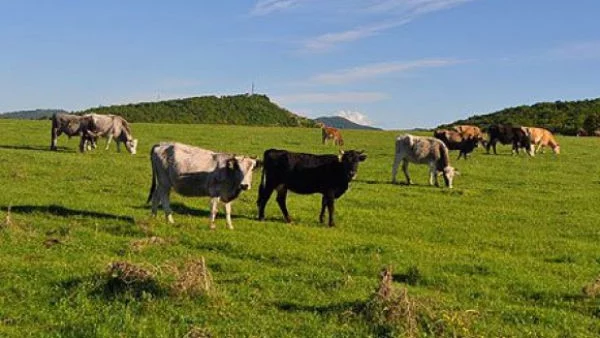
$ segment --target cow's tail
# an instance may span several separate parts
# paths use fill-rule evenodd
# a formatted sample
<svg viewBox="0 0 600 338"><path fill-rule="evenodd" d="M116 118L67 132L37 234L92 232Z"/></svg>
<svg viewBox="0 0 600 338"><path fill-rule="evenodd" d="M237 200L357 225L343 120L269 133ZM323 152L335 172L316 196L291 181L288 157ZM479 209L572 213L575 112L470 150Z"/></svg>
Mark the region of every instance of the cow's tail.
<svg viewBox="0 0 600 338"><path fill-rule="evenodd" d="M152 182L148 198L146 203L149 203L152 199L154 192L155 194L156 188L156 184L157 180L156 173L157 171L155 162L154 157L154 153L155 149L160 145L156 144L152 148L150 152L151 165L152 171Z"/></svg>

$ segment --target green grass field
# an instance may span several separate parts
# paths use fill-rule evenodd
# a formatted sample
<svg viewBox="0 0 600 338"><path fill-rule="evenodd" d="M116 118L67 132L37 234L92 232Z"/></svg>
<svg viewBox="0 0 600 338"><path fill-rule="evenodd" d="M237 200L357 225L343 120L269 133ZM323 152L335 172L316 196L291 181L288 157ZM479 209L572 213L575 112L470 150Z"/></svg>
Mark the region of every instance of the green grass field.
<svg viewBox="0 0 600 338"><path fill-rule="evenodd" d="M469 160L457 162L453 151L451 163L461 171L453 190L428 186L427 167L411 165L409 169L416 186L390 184L395 131L343 131L347 149L364 149L369 158L360 165L357 179L336 203L336 227L330 228L318 222L320 195L288 195L288 207L295 223L286 225L273 197L267 206L267 222L256 221L256 200L260 171L255 172L253 188L233 203L234 231L226 230L223 213L219 213L216 232L208 229L209 198L184 198L172 193L176 225L167 224L161 209L158 218L152 218L146 200L151 182L149 151L154 142L173 140L219 151L261 156L268 147L315 153L336 153L335 147L320 145L320 129L242 127L236 126L133 124L134 135L140 140L137 156L99 149L83 154L77 152L78 139L59 138L59 152L50 152L50 121L0 121L0 336L16 337L31 336L80 337L84 336L169 337L280 337L451 336L474 337L596 337L600 335L600 301L583 294L582 288L600 276L600 138L559 137L562 153L558 157L549 152L535 157L511 156L509 146L500 146L497 157L478 149ZM361 311L377 289L382 268L392 266L396 288L407 288L409 298L417 304L417 330L412 333L378 323ZM213 279L211 292L196 294L173 293L174 267L204 256ZM107 265L124 260L153 272L155 284L141 291L134 287L110 288ZM165 241L136 248L132 242L157 235Z"/></svg>

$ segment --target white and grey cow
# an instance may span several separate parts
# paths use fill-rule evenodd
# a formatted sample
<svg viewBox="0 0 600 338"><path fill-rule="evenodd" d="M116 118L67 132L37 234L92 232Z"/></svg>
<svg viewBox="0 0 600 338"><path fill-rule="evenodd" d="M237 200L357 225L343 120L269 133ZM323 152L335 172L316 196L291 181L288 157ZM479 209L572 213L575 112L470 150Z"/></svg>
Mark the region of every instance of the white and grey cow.
<svg viewBox="0 0 600 338"><path fill-rule="evenodd" d="M172 187L182 196L206 196L211 198L211 205L210 228L215 230L215 221L219 200L225 204L227 228L233 229L231 218L231 203L243 191L251 188L253 170L261 163L254 158L214 152L213 151L179 143L162 142L153 146L150 155L153 175L152 184L147 202L152 201L152 214L156 215L159 203L162 205L169 223L174 223L169 195Z"/></svg>
<svg viewBox="0 0 600 338"><path fill-rule="evenodd" d="M92 116L83 116L64 113L56 113L52 115L51 134L51 144L50 149L56 151L57 149L57 140L60 135L64 133L69 137L77 136L81 136L79 147L81 152L85 151L85 148L88 141L92 141L90 136L86 132L94 128Z"/></svg>
<svg viewBox="0 0 600 338"><path fill-rule="evenodd" d="M132 135L131 129L128 122L120 116L116 115L101 115L92 113L92 114L83 115L91 118L93 122L93 129L88 130L88 133L91 138L95 139L99 137L103 137L107 138L105 150L109 149L110 142L114 139L116 143L117 149L120 153L120 142L124 143L127 150L133 155L136 155L138 140L133 138ZM95 142L92 142L92 146L95 147Z"/></svg>
<svg viewBox="0 0 600 338"><path fill-rule="evenodd" d="M402 162L402 168L406 178L407 184L412 184L408 171L408 166L409 162L419 164L428 164L430 169L430 185L439 186L437 175L440 173L443 175L446 186L452 189L454 175L458 175L460 173L452 167L449 162L448 150L445 144L436 138L430 137L415 136L407 134L397 137L395 144L395 158L392 170L392 182L396 184L396 178L399 164Z"/></svg>

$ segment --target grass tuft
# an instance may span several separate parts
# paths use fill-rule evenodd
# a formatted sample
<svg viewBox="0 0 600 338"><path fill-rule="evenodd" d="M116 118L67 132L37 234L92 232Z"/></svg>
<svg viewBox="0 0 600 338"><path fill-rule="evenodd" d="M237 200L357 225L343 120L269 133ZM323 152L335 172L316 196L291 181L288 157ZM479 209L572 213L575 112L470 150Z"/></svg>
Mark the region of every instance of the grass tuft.
<svg viewBox="0 0 600 338"><path fill-rule="evenodd" d="M173 292L178 295L186 295L190 296L209 295L213 287L213 281L212 276L206 265L205 258L201 257L200 259L193 259L186 262L182 269L176 269L177 280L175 282L172 287Z"/></svg>

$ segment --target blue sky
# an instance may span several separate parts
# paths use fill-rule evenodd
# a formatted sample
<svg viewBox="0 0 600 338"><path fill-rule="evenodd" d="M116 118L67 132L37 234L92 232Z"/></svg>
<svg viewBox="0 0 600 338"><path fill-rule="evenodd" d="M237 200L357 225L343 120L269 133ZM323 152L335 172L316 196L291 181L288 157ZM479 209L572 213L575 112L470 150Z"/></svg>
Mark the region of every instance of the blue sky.
<svg viewBox="0 0 600 338"><path fill-rule="evenodd" d="M476 114L488 113L507 107L544 101L573 100L600 97L600 0L555 1L550 0L324 0L122 1L0 0L0 112L42 108L83 109L96 106L206 95L229 95L249 92L253 82L256 92L268 95L273 101L298 114L309 117L343 115L360 122L390 129L434 126Z"/></svg>

